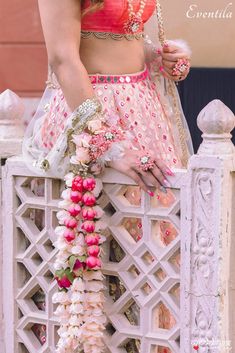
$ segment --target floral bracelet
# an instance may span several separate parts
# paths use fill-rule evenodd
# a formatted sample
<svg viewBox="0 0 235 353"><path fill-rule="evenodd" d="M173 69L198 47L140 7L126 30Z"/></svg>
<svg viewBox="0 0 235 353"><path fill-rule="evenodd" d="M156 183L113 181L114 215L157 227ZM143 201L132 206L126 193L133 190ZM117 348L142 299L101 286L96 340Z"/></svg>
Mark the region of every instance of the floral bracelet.
<svg viewBox="0 0 235 353"><path fill-rule="evenodd" d="M60 326L58 333L60 337L57 347L56 353L71 353L75 350L81 350L85 353L102 352L104 347L103 338L104 325L106 321L104 313L104 291L103 276L101 270L101 245L106 237L102 234L107 225L102 222L103 211L98 204L98 198L102 190L102 181L95 175L100 171L99 166L106 161L119 156L125 143L125 134L121 128L108 125L108 116L106 119L100 108L100 104L95 105L83 104L84 110L78 109L74 115L74 123L68 134L68 152L70 159L70 172L64 177L66 187L62 194L62 200L58 206L62 209L56 214L60 225L56 229L57 240L54 244L58 251L54 265L56 271L55 275L59 288L59 292L54 294L53 302L59 304L55 313L59 318ZM97 335L93 335L95 329Z"/></svg>

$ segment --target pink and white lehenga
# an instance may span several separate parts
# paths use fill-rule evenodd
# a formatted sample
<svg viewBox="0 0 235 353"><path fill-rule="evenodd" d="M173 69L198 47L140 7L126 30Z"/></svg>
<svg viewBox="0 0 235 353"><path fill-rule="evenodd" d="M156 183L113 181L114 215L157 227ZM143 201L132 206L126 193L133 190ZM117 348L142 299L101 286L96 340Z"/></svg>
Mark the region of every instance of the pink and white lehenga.
<svg viewBox="0 0 235 353"><path fill-rule="evenodd" d="M185 168L189 157L193 152L192 143L188 127L183 113L175 84L162 76L159 72L160 59L155 48L148 38L145 42L146 50L146 62L143 71L132 74L115 75L109 74L104 75L98 74L89 76L95 95L102 104L103 110L110 119L110 124L117 125L129 132L131 148L146 151L151 151L157 158L161 158L171 168ZM62 90L56 79L55 74L50 72L46 88L36 113L26 132L23 145L23 154L29 168L41 175L58 178L63 178L67 171L69 163L67 157L61 158L62 153L66 150L66 125L72 112L68 106ZM159 221L159 237L165 246L177 236L176 231L169 222ZM168 189L167 194L158 189L152 201L159 207L169 207L175 200L174 194ZM128 218L125 222L124 226L136 241L141 240L142 234L140 221ZM161 322L158 327L169 329L174 325L174 319L168 310L160 306L158 316ZM129 187L125 195L132 204L140 205L140 187ZM44 172L40 167L41 163L45 158L50 162L51 168ZM111 283L117 289L120 283ZM112 256L118 256L114 248ZM129 347L127 351L133 351L133 347ZM172 351L165 349L164 353L168 353ZM163 353L161 349L155 353ZM179 262L179 257L174 261ZM158 49L162 48L159 43Z"/></svg>
<svg viewBox="0 0 235 353"><path fill-rule="evenodd" d="M164 86L159 82L163 78L150 66L146 65L143 71L133 74L124 74L120 76L108 75L89 75L95 94L102 103L104 112L112 119L114 126L117 122L124 130L128 130L132 136L132 146L141 150L149 150L153 151L155 156L164 160L169 166L178 167L186 166L186 162L189 155L188 146L192 152L190 136L188 130L185 120L181 121L182 127L182 131L177 131L176 118L169 99L162 90ZM26 160L31 161L30 167L35 170L34 165L36 167L35 161L39 161L51 154L56 143L63 133L67 119L71 113L64 96L61 88L55 83L51 85L51 80L45 91L35 116L31 122L26 132L24 143L24 151ZM61 169L48 171L47 175L63 176L66 169L66 165L62 165ZM180 139L183 130L185 138L185 149L182 148L182 142ZM183 119L183 114L181 109L181 117L177 117Z"/></svg>

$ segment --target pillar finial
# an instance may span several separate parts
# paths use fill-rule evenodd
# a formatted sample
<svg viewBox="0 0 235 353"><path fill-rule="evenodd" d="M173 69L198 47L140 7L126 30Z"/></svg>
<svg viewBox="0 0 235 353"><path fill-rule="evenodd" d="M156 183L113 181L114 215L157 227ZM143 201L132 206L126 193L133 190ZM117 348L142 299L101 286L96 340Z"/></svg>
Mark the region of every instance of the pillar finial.
<svg viewBox="0 0 235 353"><path fill-rule="evenodd" d="M199 128L203 133L202 135L203 141L198 150L198 154L209 155L224 155L231 154L235 152L234 146L231 140L231 132L235 126L235 117L232 111L220 100L217 99L210 102L199 114L197 119L197 123Z"/></svg>
<svg viewBox="0 0 235 353"><path fill-rule="evenodd" d="M23 123L24 104L20 98L15 93L8 89L0 94L0 158L7 158L11 156L21 154L21 145L24 132Z"/></svg>

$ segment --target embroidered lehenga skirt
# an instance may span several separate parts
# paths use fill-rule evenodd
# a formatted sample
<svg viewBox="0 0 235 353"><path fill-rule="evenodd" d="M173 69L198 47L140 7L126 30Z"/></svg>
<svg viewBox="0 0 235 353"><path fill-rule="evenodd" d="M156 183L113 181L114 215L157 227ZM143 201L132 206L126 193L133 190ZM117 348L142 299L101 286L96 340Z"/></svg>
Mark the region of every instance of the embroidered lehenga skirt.
<svg viewBox="0 0 235 353"><path fill-rule="evenodd" d="M109 75L89 75L95 94L101 102L105 113L106 113L111 123L118 124L125 130L129 131L133 138L131 140L134 147L142 150L151 151L156 158L161 158L169 166L178 168L183 166L182 158L186 158L182 155L181 141L179 135L183 132L177 132L176 118L172 118L175 113L170 110L172 109L162 92L162 88L158 87L156 81L152 76L147 67L143 71L133 74L119 76ZM47 88L37 113L26 134L26 140L25 147L29 148L31 156L36 152L36 157L41 158L49 153L63 132L67 119L71 112L67 104L61 88L56 84L53 89ZM192 154L192 147L190 135L185 120L181 117L181 127L185 135L185 146L187 155Z"/></svg>
<svg viewBox="0 0 235 353"><path fill-rule="evenodd" d="M180 168L185 167L185 151L189 157L193 152L191 138L182 111L179 101L177 103L180 110L180 116L176 117L172 107L173 103L165 93L165 83L161 83L161 79L146 67L143 71L133 74L117 76L111 75L89 75L95 95L99 98L105 111L113 124L118 124L132 136L132 145L140 150L151 151L155 157L162 159L169 168ZM54 147L64 130L68 118L71 113L61 89L56 82L48 86L42 99L35 117L28 128L24 143L24 153L30 168L37 158L42 160ZM163 220L159 222L158 236L165 247L177 236L177 232L170 222ZM175 194L169 189L166 194L158 189L152 201L156 207L170 207L175 201ZM126 218L123 224L135 241L140 241L143 236L141 220ZM175 325L174 319L167 308L163 306L159 308L158 317L160 321L159 327L169 329ZM139 187L128 187L125 196L132 205L140 205L141 192ZM118 261L118 249L114 247L111 257ZM179 265L179 256L174 259L177 266ZM182 133L184 133L184 147L182 147ZM111 285L118 287L118 282ZM182 131L178 131L180 123ZM134 312L129 314L136 317ZM158 275L163 276L162 281L164 278L164 273ZM52 175L56 177L64 175ZM170 353L170 349L164 352ZM163 353L159 351L155 353Z"/></svg>

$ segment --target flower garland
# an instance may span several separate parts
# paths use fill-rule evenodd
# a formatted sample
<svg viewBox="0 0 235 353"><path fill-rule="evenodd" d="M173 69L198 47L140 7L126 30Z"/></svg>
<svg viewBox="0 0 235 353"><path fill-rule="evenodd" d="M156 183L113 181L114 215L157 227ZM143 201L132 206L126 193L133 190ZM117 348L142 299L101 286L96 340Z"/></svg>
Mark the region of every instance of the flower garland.
<svg viewBox="0 0 235 353"><path fill-rule="evenodd" d="M53 303L59 304L55 312L59 318L60 326L58 333L60 337L57 347L56 353L70 353L74 352L99 353L104 350L103 336L104 325L106 321L103 308L104 298L104 292L103 276L101 270L101 245L105 239L101 232L107 227L101 220L104 213L97 202L102 189L102 182L96 176L102 169L106 161L112 160L123 152L126 143L124 134L121 129L109 126L102 116L95 115L94 119L88 121L86 129L82 132L76 133L76 130L70 131L68 142L71 167L71 171L65 177L66 188L62 193L62 200L58 205L62 210L56 214L60 225L55 230L57 239L54 245L58 251L54 265L56 272L55 276L60 290L53 295Z"/></svg>

